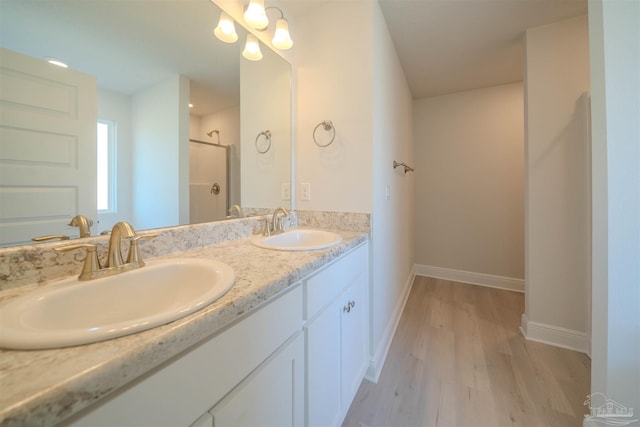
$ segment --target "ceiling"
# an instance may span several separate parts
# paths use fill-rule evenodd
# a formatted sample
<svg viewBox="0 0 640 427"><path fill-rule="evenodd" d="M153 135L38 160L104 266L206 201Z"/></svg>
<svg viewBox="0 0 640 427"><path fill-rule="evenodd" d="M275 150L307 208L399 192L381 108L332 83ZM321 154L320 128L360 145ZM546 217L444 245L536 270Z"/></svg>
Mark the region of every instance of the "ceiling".
<svg viewBox="0 0 640 427"><path fill-rule="evenodd" d="M218 10L209 1L189 0L124 1L120 0L89 1L85 0L0 0L0 40L3 46L38 57L57 56L69 61L78 69L99 76L99 85L126 93L132 93L144 86L176 73L188 76L193 81L192 98L202 91L202 100L192 99L201 109L200 115L232 105L238 98L238 43L230 46L216 41L211 33L212 23L217 22ZM414 98L420 98L519 81L523 78L523 36L525 29L550 23L587 13L587 0L378 0ZM292 19L323 3L315 0L280 0L287 14ZM217 105L203 105L214 97L222 102Z"/></svg>
<svg viewBox="0 0 640 427"><path fill-rule="evenodd" d="M219 16L219 9L209 1L202 0L0 0L0 46L38 58L57 58L67 63L71 68L96 76L99 87L126 94L133 94L176 75L187 76L191 82L191 101L195 106L191 114L204 115L239 104L239 44L226 44L217 40L212 31ZM237 28L242 37L242 29Z"/></svg>
<svg viewBox="0 0 640 427"><path fill-rule="evenodd" d="M574 17L587 14L587 0L379 0L380 5L413 96L415 99L514 82L523 81L523 55L524 49L523 36L526 29L547 24Z"/></svg>

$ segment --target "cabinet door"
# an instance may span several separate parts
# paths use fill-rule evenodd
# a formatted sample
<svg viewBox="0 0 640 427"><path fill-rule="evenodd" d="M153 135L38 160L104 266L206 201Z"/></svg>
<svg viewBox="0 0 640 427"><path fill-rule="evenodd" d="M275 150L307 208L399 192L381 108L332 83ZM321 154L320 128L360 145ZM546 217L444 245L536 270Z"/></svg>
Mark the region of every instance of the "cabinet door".
<svg viewBox="0 0 640 427"><path fill-rule="evenodd" d="M213 427L234 426L271 426L275 427L302 426L304 421L304 354L304 343L302 333L296 337L261 365L248 377L244 380L226 397L210 411L213 418Z"/></svg>
<svg viewBox="0 0 640 427"><path fill-rule="evenodd" d="M328 307L306 327L307 357L307 425L311 427L328 427L338 425L341 417L341 404L340 389L341 385L340 368L340 312L336 302Z"/></svg>
<svg viewBox="0 0 640 427"><path fill-rule="evenodd" d="M360 385L368 363L368 341L367 314L368 310L367 297L367 274L361 274L340 299L343 303L341 310L341 355L342 377L341 385L342 405L342 411L346 413Z"/></svg>

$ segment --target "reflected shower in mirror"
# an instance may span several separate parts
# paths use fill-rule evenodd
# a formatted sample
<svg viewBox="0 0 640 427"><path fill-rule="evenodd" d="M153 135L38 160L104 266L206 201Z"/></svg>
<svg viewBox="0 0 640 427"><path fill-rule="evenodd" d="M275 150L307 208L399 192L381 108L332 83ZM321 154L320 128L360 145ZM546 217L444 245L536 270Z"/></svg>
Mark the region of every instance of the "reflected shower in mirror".
<svg viewBox="0 0 640 427"><path fill-rule="evenodd" d="M264 60L248 63L240 54L248 31L236 23L238 43L223 43L213 35L221 10L208 0L172 0L153 2L98 0L0 0L1 89L0 158L0 245L22 244L43 235L79 236L79 230L67 224L79 213L93 221L92 236L109 229L118 220L127 220L138 230L228 218L230 206L240 205L245 213L291 203L282 199L281 187L290 182L291 142L290 65L276 53L262 45ZM257 130L271 129L274 145L267 155L258 155L254 147ZM46 58L55 58L69 65L66 69L47 63ZM201 156L202 147L211 147L216 150Z"/></svg>

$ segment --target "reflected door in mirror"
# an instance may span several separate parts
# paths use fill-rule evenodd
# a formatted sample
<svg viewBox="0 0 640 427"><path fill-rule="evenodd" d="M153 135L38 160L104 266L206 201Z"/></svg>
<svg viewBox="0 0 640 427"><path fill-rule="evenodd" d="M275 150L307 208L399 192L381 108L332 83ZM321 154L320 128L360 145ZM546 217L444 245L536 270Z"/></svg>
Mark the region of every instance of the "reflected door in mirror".
<svg viewBox="0 0 640 427"><path fill-rule="evenodd" d="M63 68L5 49L0 49L0 200L0 245L5 246L31 242L32 237L55 234L77 236L78 231L68 226L70 219L80 213L91 219L96 219L96 103L97 91L94 77L72 70Z"/></svg>

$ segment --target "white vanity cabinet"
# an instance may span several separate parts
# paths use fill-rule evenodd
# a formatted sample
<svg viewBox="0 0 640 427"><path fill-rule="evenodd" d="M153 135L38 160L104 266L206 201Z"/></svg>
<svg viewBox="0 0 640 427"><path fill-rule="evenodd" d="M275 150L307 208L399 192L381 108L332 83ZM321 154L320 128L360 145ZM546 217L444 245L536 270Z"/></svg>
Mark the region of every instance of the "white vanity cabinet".
<svg viewBox="0 0 640 427"><path fill-rule="evenodd" d="M305 318L307 387L307 416L306 425L313 427L323 427L340 425L345 416L363 378L368 364L368 245L364 244L310 278L305 283Z"/></svg>
<svg viewBox="0 0 640 427"><path fill-rule="evenodd" d="M302 320L302 288L298 284L293 289L278 297L263 308L227 328L207 341L175 358L111 398L106 399L69 423L74 427L117 427L163 426L172 427L189 426L197 421L201 427L206 413L226 396L235 391L238 396L232 401L235 406L242 406L241 399L247 398L246 407L248 411L257 410L250 402L261 399L255 395L261 392L266 399L270 398L271 389L263 385L265 376L273 378L273 370L285 372L281 365L294 355L299 364L303 363L300 351L291 350L301 346L294 337L301 336ZM278 396L279 400L297 401L299 395L304 392L299 384L295 387L279 389L291 396ZM300 404L297 409L302 420L304 408ZM297 381L302 381L302 374L295 372ZM255 386L248 386L255 379ZM264 419L265 425L271 421Z"/></svg>
<svg viewBox="0 0 640 427"><path fill-rule="evenodd" d="M343 304L341 314L341 381L342 417L346 414L359 388L368 366L368 356L369 330L367 326L368 301L366 297L368 289L368 271L358 277L340 300Z"/></svg>
<svg viewBox="0 0 640 427"><path fill-rule="evenodd" d="M301 397L304 393L304 336L300 333L262 365L210 411L212 422L209 426L222 427L254 426L273 427L286 427L303 426L304 420L304 401Z"/></svg>
<svg viewBox="0 0 640 427"><path fill-rule="evenodd" d="M364 375L368 361L368 246L366 242L275 298L263 307L227 327L199 345L182 353L126 387L62 424L75 427L129 426L180 427L263 426L292 427L305 425L326 427L340 424L346 413Z"/></svg>

